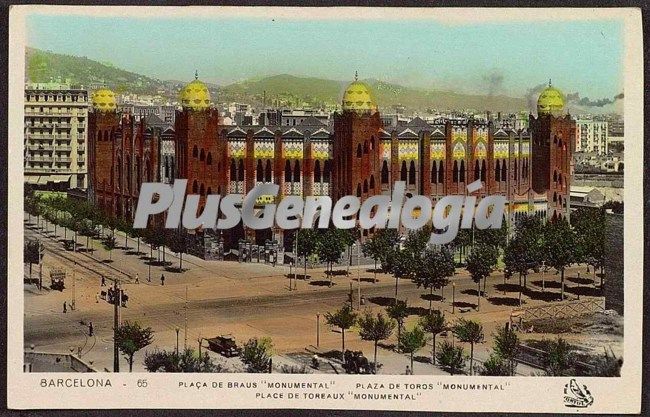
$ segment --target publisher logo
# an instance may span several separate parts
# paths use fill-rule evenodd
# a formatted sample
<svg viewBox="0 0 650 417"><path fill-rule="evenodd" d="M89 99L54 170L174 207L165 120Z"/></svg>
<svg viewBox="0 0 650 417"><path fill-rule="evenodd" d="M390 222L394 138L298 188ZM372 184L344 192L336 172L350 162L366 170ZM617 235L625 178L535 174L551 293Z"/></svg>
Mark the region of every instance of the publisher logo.
<svg viewBox="0 0 650 417"><path fill-rule="evenodd" d="M585 408L593 404L594 399L590 392L587 388L586 385L582 385L582 389L578 384L575 379L571 379L569 383L565 384L564 391L564 403L566 407L577 408Z"/></svg>

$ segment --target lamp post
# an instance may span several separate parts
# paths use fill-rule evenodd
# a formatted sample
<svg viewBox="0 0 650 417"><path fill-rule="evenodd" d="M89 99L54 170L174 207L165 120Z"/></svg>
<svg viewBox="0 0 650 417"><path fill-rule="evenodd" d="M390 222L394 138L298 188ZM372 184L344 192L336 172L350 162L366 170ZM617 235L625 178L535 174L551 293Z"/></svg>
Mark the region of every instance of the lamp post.
<svg viewBox="0 0 650 417"><path fill-rule="evenodd" d="M317 318L316 335L316 347L319 348L320 340L320 313L318 313L316 314Z"/></svg>
<svg viewBox="0 0 650 417"><path fill-rule="evenodd" d="M293 290L292 289L292 277L293 261L290 261L289 264L289 291Z"/></svg>
<svg viewBox="0 0 650 417"><path fill-rule="evenodd" d="M455 282L452 282L452 314L455 314Z"/></svg>
<svg viewBox="0 0 650 417"><path fill-rule="evenodd" d="M357 271L358 291L358 307L360 311L361 309L361 287L360 266L360 243L356 244L357 248Z"/></svg>
<svg viewBox="0 0 650 417"><path fill-rule="evenodd" d="M179 355L179 333L180 329L177 325L175 329L176 333L176 354Z"/></svg>
<svg viewBox="0 0 650 417"><path fill-rule="evenodd" d="M545 261L542 261L542 290L544 293L545 289Z"/></svg>

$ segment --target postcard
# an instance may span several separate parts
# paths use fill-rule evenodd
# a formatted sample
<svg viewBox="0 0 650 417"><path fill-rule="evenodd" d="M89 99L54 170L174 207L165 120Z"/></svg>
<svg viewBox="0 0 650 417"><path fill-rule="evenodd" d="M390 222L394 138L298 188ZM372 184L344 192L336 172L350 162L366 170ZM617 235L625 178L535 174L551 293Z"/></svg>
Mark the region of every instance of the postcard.
<svg viewBox="0 0 650 417"><path fill-rule="evenodd" d="M531 9L445 8L56 6L12 6L10 13L9 202L8 341L8 406L13 409L164 408L245 409L329 409L470 412L639 413L641 404L643 245L643 49L640 10L541 8Z"/></svg>

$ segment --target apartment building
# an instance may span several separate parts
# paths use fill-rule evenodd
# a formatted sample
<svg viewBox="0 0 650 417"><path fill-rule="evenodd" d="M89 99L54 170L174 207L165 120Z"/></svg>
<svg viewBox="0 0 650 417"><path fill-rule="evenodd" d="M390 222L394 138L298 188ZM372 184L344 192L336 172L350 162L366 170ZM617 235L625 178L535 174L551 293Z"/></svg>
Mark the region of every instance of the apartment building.
<svg viewBox="0 0 650 417"><path fill-rule="evenodd" d="M37 189L64 190L75 188L86 189L88 184L86 151L87 147L87 125L89 104L87 90L73 87L66 84L50 83L26 84L24 107L25 111L24 130L24 182Z"/></svg>

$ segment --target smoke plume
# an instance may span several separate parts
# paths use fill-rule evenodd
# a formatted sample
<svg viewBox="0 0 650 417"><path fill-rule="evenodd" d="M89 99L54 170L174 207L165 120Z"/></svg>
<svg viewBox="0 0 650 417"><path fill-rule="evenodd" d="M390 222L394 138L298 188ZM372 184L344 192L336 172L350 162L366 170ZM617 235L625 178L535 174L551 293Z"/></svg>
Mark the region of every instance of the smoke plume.
<svg viewBox="0 0 650 417"><path fill-rule="evenodd" d="M488 91L488 96L493 96L501 90L503 83L504 79L504 75L497 71L493 71L485 75L484 74L482 78L485 83L487 83Z"/></svg>
<svg viewBox="0 0 650 417"><path fill-rule="evenodd" d="M593 100L587 97L580 97L579 93L573 93L567 94L566 98L569 103L575 104L579 106L588 107L603 107L607 105L611 104L620 99L625 98L623 93L618 94L612 98L605 98Z"/></svg>

